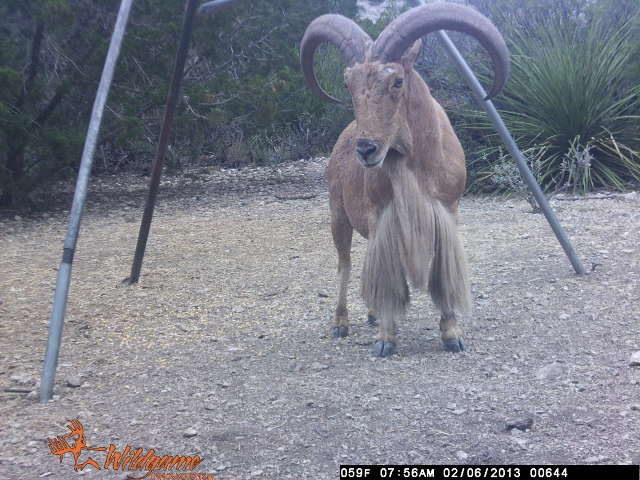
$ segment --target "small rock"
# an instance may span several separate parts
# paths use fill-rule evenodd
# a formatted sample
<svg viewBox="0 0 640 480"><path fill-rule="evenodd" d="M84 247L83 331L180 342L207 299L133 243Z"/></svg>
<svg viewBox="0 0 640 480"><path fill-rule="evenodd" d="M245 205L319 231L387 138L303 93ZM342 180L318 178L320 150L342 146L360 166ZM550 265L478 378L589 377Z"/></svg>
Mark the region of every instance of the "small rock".
<svg viewBox="0 0 640 480"><path fill-rule="evenodd" d="M10 380L17 382L18 382L24 385L31 386L35 385L37 382L35 378L26 374L23 374L19 375L15 375L10 377Z"/></svg>
<svg viewBox="0 0 640 480"><path fill-rule="evenodd" d="M512 436L511 438L513 442L517 444L521 449L526 450L527 448L527 440L523 438L521 438L517 436Z"/></svg>
<svg viewBox="0 0 640 480"><path fill-rule="evenodd" d="M453 414L458 416L461 415L462 415L467 412L467 410L463 408L459 409L457 409L452 411Z"/></svg>
<svg viewBox="0 0 640 480"><path fill-rule="evenodd" d="M313 363L315 364L311 365L310 369L313 370L319 371L328 369L329 367L330 366L318 363Z"/></svg>
<svg viewBox="0 0 640 480"><path fill-rule="evenodd" d="M564 373L568 370L568 366L555 362L539 369L536 373L536 377L541 380L546 380L551 379Z"/></svg>
<svg viewBox="0 0 640 480"><path fill-rule="evenodd" d="M70 376L66 378L66 385L72 388L77 388L81 386L82 385L82 381L80 377L78 376Z"/></svg>
<svg viewBox="0 0 640 480"><path fill-rule="evenodd" d="M589 457L584 460L584 463L589 464L595 464L605 462L609 460L609 457L605 456L591 456L593 457Z"/></svg>
<svg viewBox="0 0 640 480"><path fill-rule="evenodd" d="M621 200L629 202L634 202L638 200L638 192L629 192L631 193L622 194L618 195L616 199Z"/></svg>
<svg viewBox="0 0 640 480"><path fill-rule="evenodd" d="M517 367L512 367L509 371L510 374L518 374L519 372Z"/></svg>
<svg viewBox="0 0 640 480"><path fill-rule="evenodd" d="M18 215L15 215L14 218L16 221L20 222L22 219L23 218Z"/></svg>
<svg viewBox="0 0 640 480"><path fill-rule="evenodd" d="M533 418L528 417L528 418L514 420L507 422L505 426L507 430L511 430L516 429L523 431L531 429L534 421Z"/></svg>
<svg viewBox="0 0 640 480"><path fill-rule="evenodd" d="M631 405L630 408L633 411L640 411L640 405L638 404L633 404L635 405Z"/></svg>
<svg viewBox="0 0 640 480"><path fill-rule="evenodd" d="M328 298L329 296L329 295L326 291L322 290L320 290L317 292L319 297L324 298Z"/></svg>
<svg viewBox="0 0 640 480"><path fill-rule="evenodd" d="M183 432L183 436L187 438L191 438L197 436L198 434L197 430L195 428L191 427L192 428L189 428Z"/></svg>
<svg viewBox="0 0 640 480"><path fill-rule="evenodd" d="M263 470L254 470L256 471L252 471L251 474L252 477L256 477L261 475L263 474Z"/></svg>
<svg viewBox="0 0 640 480"><path fill-rule="evenodd" d="M469 456L470 455L463 451L457 451L455 455L459 460L463 461L467 460Z"/></svg>
<svg viewBox="0 0 640 480"><path fill-rule="evenodd" d="M630 358L630 366L640 366L640 351L635 351L637 352L633 352Z"/></svg>

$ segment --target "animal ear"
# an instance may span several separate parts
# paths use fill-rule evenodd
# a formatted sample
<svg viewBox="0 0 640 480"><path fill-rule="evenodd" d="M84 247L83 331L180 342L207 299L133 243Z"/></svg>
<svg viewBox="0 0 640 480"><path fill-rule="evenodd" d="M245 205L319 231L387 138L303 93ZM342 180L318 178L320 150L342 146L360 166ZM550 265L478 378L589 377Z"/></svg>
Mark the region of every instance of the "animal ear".
<svg viewBox="0 0 640 480"><path fill-rule="evenodd" d="M422 46L422 39L417 39L407 53L401 58L401 62L404 68L405 72L407 72L412 68L420 53Z"/></svg>

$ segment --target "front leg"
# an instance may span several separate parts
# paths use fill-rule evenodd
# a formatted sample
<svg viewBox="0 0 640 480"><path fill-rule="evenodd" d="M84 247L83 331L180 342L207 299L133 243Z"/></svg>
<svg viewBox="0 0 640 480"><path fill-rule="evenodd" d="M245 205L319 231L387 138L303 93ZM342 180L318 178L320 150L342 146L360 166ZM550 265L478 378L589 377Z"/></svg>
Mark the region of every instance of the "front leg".
<svg viewBox="0 0 640 480"><path fill-rule="evenodd" d="M347 292L351 268L350 252L352 241L353 229L343 209L332 215L332 233L334 244L337 250L339 263L338 268L338 299L332 325L333 338L345 338L348 334L349 328L347 302Z"/></svg>
<svg viewBox="0 0 640 480"><path fill-rule="evenodd" d="M443 312L441 318L440 322L441 338L446 350L452 352L457 353L466 350L466 345L463 337L463 333L458 324L453 312Z"/></svg>
<svg viewBox="0 0 640 480"><path fill-rule="evenodd" d="M375 338L375 351L377 355L384 357L390 356L396 353L397 337L396 339L397 332L397 328L395 320L393 316L389 314L381 314L378 319L379 323L378 335Z"/></svg>

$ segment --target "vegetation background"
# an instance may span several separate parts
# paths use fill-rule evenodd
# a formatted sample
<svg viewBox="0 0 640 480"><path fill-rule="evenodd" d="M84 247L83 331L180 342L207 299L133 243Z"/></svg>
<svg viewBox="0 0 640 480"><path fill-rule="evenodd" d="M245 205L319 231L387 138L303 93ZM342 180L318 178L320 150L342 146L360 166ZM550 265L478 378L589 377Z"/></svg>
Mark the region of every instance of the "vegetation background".
<svg viewBox="0 0 640 480"><path fill-rule="evenodd" d="M640 4L634 0L468 0L470 4L492 19L504 35L512 51L512 75L504 94L495 101L542 184L549 192L568 188L582 192L601 187L624 189L640 180ZM192 168L275 164L279 162L328 154L339 134L353 117L342 83L343 61L333 46L325 45L316 59L319 80L331 94L345 99L345 105L328 105L313 96L304 84L299 67L298 46L307 25L317 16L332 11L356 19L358 12L357 0L255 0L197 20L189 55L166 165L168 172ZM34 210L46 208L55 181L76 176L88 121L120 1L111 0L0 0L0 206ZM183 0L136 0L109 98L94 162L94 175L122 171L148 173L153 158L184 11ZM519 190L518 175L454 67L432 37L428 37L417 67L451 118L466 151L470 168L469 189L477 191ZM476 72L488 72L489 59L471 39L453 34L454 41ZM403 9L391 8L376 22L358 20L373 39Z"/></svg>

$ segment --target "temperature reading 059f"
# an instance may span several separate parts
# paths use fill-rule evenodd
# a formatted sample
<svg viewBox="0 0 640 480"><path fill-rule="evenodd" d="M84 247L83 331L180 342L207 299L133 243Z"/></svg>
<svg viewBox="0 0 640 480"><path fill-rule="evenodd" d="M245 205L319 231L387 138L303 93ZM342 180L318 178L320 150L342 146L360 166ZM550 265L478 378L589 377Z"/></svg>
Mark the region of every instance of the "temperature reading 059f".
<svg viewBox="0 0 640 480"><path fill-rule="evenodd" d="M357 467L341 467L340 472L340 479L355 478L367 478L371 472L371 469L367 468Z"/></svg>

